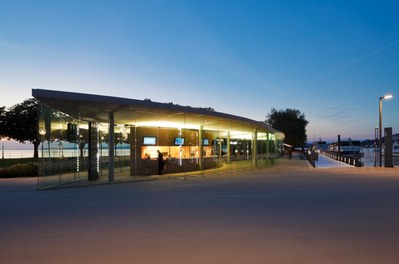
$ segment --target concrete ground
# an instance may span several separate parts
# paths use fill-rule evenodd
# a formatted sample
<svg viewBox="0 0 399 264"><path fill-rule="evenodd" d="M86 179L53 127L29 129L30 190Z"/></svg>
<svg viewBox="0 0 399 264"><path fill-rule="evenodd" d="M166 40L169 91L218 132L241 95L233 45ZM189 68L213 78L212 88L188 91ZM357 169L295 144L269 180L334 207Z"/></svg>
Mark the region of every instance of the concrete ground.
<svg viewBox="0 0 399 264"><path fill-rule="evenodd" d="M204 177L173 178L154 181L137 182L37 191L35 179L0 179L0 264L20 263L99 263L163 263L168 264L207 263L287 263L324 264L335 263L352 264L399 263L399 168L356 168L312 169L302 159L282 160L277 167L238 174Z"/></svg>

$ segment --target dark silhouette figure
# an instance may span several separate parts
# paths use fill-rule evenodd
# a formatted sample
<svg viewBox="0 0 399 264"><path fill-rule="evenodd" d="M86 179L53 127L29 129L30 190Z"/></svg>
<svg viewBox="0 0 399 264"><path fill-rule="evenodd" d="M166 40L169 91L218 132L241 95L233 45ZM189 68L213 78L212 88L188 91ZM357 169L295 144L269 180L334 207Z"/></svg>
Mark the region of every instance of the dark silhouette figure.
<svg viewBox="0 0 399 264"><path fill-rule="evenodd" d="M157 149L158 155L158 173L160 176L163 172L163 168L164 164L163 159L163 154L158 150Z"/></svg>

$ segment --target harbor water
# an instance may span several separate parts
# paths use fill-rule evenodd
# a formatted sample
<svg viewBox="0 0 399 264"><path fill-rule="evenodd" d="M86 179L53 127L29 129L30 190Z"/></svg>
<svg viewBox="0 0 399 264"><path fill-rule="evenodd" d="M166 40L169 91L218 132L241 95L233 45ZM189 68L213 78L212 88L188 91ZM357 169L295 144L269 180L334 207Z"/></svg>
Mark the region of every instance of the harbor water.
<svg viewBox="0 0 399 264"><path fill-rule="evenodd" d="M361 160L364 166L366 167L379 166L379 152L374 149L375 148L363 148L363 155L364 155ZM398 153L394 153L396 154L393 154L393 165L395 166L399 166L399 155ZM382 153L382 166L384 166L384 153Z"/></svg>

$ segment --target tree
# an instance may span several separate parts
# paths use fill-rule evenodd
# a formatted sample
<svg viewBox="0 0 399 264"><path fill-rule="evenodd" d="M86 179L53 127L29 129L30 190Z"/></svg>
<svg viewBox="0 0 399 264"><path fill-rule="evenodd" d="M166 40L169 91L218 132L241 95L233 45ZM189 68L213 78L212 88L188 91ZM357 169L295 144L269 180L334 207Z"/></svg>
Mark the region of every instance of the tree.
<svg viewBox="0 0 399 264"><path fill-rule="evenodd" d="M2 138L6 136L6 132L4 131L6 130L4 120L5 122L6 108L4 107L0 107L0 138Z"/></svg>
<svg viewBox="0 0 399 264"><path fill-rule="evenodd" d="M2 117L1 121L2 133L7 137L23 143L27 141L31 142L34 146L34 157L37 158L38 156L38 148L40 144L40 139L38 131L38 125L39 103L36 99L32 98L26 100L19 104L17 104L8 109Z"/></svg>
<svg viewBox="0 0 399 264"><path fill-rule="evenodd" d="M277 110L273 107L270 112L267 116L265 122L275 129L285 133L285 143L286 143L294 147L301 147L305 144L307 140L306 131L306 127L309 122L305 119L305 115L298 110L295 109Z"/></svg>
<svg viewBox="0 0 399 264"><path fill-rule="evenodd" d="M84 148L86 144L87 144L90 139L89 138L89 134L88 130L84 129L79 129L78 145L79 147L80 153L80 157L83 158L84 154Z"/></svg>

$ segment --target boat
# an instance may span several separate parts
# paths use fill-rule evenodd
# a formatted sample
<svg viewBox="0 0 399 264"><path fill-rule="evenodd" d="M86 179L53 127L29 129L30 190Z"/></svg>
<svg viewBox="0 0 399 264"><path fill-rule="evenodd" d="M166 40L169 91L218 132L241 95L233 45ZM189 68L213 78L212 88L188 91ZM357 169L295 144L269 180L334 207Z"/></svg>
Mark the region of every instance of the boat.
<svg viewBox="0 0 399 264"><path fill-rule="evenodd" d="M342 141L333 143L329 148L329 151L344 155L350 155L359 156L363 156L363 154L361 151L361 142L357 140L345 140L347 141Z"/></svg>
<svg viewBox="0 0 399 264"><path fill-rule="evenodd" d="M313 142L313 149L319 152L322 151L322 152L328 150L328 143L327 145L326 141L322 141L321 138L319 141L315 142Z"/></svg>

